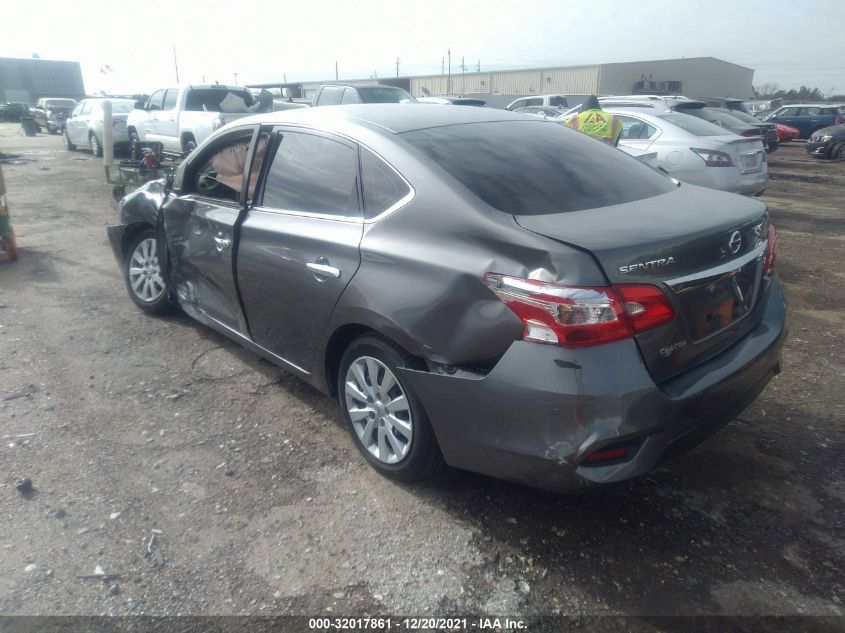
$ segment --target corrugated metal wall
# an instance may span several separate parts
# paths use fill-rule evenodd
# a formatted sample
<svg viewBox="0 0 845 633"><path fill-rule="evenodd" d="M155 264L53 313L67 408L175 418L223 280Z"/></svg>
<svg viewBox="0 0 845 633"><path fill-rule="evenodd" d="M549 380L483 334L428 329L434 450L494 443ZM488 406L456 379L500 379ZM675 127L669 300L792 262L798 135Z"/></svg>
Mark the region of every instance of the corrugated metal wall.
<svg viewBox="0 0 845 633"><path fill-rule="evenodd" d="M0 101L13 100L35 102L38 98L52 96L78 99L84 97L85 93L79 62L32 59L0 58Z"/></svg>
<svg viewBox="0 0 845 633"><path fill-rule="evenodd" d="M590 94L596 91L598 84L598 66L585 66L581 67L559 68L456 74L451 75L451 94L495 94L521 96L535 94ZM433 96L447 94L447 76L443 75L411 77L411 93L417 96L429 94Z"/></svg>
<svg viewBox="0 0 845 633"><path fill-rule="evenodd" d="M710 57L694 58L609 64L602 65L599 87L599 93L609 95L618 95L631 94L637 82L645 80L659 84L671 81L682 82L681 94L690 97L732 97L744 99L752 97L753 70Z"/></svg>

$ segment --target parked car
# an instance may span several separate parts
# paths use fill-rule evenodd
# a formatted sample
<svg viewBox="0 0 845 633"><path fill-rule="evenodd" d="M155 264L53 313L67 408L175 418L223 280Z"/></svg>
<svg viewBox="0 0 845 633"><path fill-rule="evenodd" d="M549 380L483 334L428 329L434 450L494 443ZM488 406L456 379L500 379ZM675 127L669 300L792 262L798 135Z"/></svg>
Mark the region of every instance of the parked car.
<svg viewBox="0 0 845 633"><path fill-rule="evenodd" d="M81 100L74 109L65 124L64 137L65 146L70 151L75 151L78 147L85 146L89 147L94 155L99 157L103 155L103 129L104 121L103 102L107 99L99 98ZM109 98L112 105L112 115L111 119L113 146L117 148L125 148L130 144L126 122L129 114L134 108L134 101L130 99Z"/></svg>
<svg viewBox="0 0 845 633"><path fill-rule="evenodd" d="M511 102L505 109L513 111L523 107L535 106L544 107L551 107L565 109L569 107L567 96L551 94L549 95L541 95L519 98Z"/></svg>
<svg viewBox="0 0 845 633"><path fill-rule="evenodd" d="M130 141L149 142L161 142L165 151L172 154L183 154L192 151L213 132L227 123L257 112L261 107L247 88L214 84L210 85L191 85L156 90L145 102L138 102L126 121Z"/></svg>
<svg viewBox="0 0 845 633"><path fill-rule="evenodd" d="M826 103L810 103L806 104L794 104L786 105L765 116L762 120L767 122L787 124L799 130L800 134L799 138L806 139L813 135L816 131L829 126L842 124L845 113L842 108Z"/></svg>
<svg viewBox="0 0 845 633"><path fill-rule="evenodd" d="M30 108L28 104L17 102L8 102L6 103L0 104L0 121L9 122L16 122L21 120L21 118L30 115Z"/></svg>
<svg viewBox="0 0 845 633"><path fill-rule="evenodd" d="M764 123L757 120L750 124L741 120L730 111L707 107L676 108L675 110L701 119L718 126L737 135L750 138L759 138L768 152L767 142L768 138L768 130Z"/></svg>
<svg viewBox="0 0 845 633"><path fill-rule="evenodd" d="M45 130L50 133L58 134L63 130L64 122L76 105L77 101L67 98L42 98L37 101L36 105L29 109L34 120L38 130Z"/></svg>
<svg viewBox="0 0 845 633"><path fill-rule="evenodd" d="M417 99L401 88L386 85L360 84L328 84L321 86L313 101L312 106L319 106L368 103L416 103Z"/></svg>
<svg viewBox="0 0 845 633"><path fill-rule="evenodd" d="M784 124L776 123L775 126L777 135L780 142L783 143L797 139L800 135L800 131L796 128Z"/></svg>
<svg viewBox="0 0 845 633"><path fill-rule="evenodd" d="M694 100L701 101L705 103L707 107L741 112L750 115L751 111L744 100L736 98L702 97L695 97Z"/></svg>
<svg viewBox="0 0 845 633"><path fill-rule="evenodd" d="M807 142L805 147L807 152L814 157L835 160L845 160L845 125L838 125L821 129L816 131Z"/></svg>
<svg viewBox="0 0 845 633"><path fill-rule="evenodd" d="M487 102L480 99L465 97L460 97L442 96L440 97L420 97L416 99L420 103L425 103L447 105L456 105L464 106L487 107Z"/></svg>
<svg viewBox="0 0 845 633"><path fill-rule="evenodd" d="M702 119L679 112L656 112L639 109L606 109L622 121L623 130L617 147L634 156L655 152L662 167L667 173L681 181L730 192L760 196L768 185L768 167L762 142L757 138L740 137Z"/></svg>
<svg viewBox="0 0 845 633"><path fill-rule="evenodd" d="M279 112L238 121L219 131L183 161L171 182L151 182L121 200L119 223L107 229L131 299L144 311L159 312L174 300L187 314L276 363L337 400L353 440L365 459L383 475L408 481L432 473L440 463L557 490L577 490L638 476L720 428L750 403L779 370L786 309L774 267L776 235L763 202L676 182L616 150L557 123L489 108L365 105Z"/></svg>
<svg viewBox="0 0 845 633"><path fill-rule="evenodd" d="M564 114L565 110L561 108L537 106L529 106L527 107L521 107L514 110L514 112L533 115L548 119L559 119Z"/></svg>
<svg viewBox="0 0 845 633"><path fill-rule="evenodd" d="M773 153L779 147L780 143L775 124L761 121L750 114L740 110L735 109L731 110L724 108L708 108L730 116L747 126L758 129L765 138L764 144L766 148L767 153Z"/></svg>

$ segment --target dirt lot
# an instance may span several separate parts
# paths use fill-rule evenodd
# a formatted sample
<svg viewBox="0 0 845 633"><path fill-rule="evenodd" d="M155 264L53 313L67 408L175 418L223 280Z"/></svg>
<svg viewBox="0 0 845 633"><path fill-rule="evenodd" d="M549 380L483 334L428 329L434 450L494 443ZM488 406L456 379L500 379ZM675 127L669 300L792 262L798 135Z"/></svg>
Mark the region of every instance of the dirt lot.
<svg viewBox="0 0 845 633"><path fill-rule="evenodd" d="M784 371L742 416L705 444L642 479L586 495L560 496L452 470L428 485L399 486L376 475L355 451L332 401L208 329L178 315L163 319L146 317L128 300L103 227L117 216L100 164L85 152L67 153L58 136L22 137L15 124L0 125L0 149L21 158L3 165L21 257L0 269L0 614L454 614L845 614L845 468L842 460L845 410L845 165L810 160L800 144L787 145L770 157L771 185L765 196L780 233L778 265L790 305L791 334L785 350ZM25 499L14 486L20 478L30 477L37 491ZM85 579L99 567L114 580Z"/></svg>

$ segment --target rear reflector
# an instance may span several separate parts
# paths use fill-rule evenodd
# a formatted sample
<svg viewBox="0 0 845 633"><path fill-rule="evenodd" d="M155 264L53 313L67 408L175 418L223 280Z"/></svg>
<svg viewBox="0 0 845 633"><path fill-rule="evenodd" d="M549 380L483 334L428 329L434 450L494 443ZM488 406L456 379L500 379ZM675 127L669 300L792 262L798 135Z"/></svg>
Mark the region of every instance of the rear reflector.
<svg viewBox="0 0 845 633"><path fill-rule="evenodd" d="M613 445L587 453L581 461L581 465L592 466L600 466L612 463L617 463L629 460L635 456L642 445L642 440Z"/></svg>
<svg viewBox="0 0 845 633"><path fill-rule="evenodd" d="M491 273L483 275L483 281L525 324L523 339L536 342L558 344L569 347L580 347L607 343L632 337L636 333L664 324L674 319L674 311L666 295L656 286L632 284L625 284L608 287L583 287L567 286Z"/></svg>

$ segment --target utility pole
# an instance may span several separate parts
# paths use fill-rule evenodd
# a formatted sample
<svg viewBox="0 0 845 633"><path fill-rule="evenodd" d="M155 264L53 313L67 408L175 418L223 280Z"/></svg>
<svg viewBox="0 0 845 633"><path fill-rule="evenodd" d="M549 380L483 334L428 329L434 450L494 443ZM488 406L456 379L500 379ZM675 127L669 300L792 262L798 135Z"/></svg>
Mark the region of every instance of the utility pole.
<svg viewBox="0 0 845 633"><path fill-rule="evenodd" d="M448 63L447 88L447 96L451 94L451 52L450 48L447 49Z"/></svg>
<svg viewBox="0 0 845 633"><path fill-rule="evenodd" d="M234 82L236 86L238 85L237 80L239 73L235 72L233 72Z"/></svg>
<svg viewBox="0 0 845 633"><path fill-rule="evenodd" d="M476 68L476 72L480 73L481 72L480 65L480 58L477 62Z"/></svg>
<svg viewBox="0 0 845 633"><path fill-rule="evenodd" d="M336 80L337 82L339 78L338 67L338 63L336 60L335 65L335 70Z"/></svg>
<svg viewBox="0 0 845 633"><path fill-rule="evenodd" d="M462 95L465 91L465 73L467 68L464 62L464 57L462 56L460 67L462 72L462 80L461 84L462 86L461 93Z"/></svg>
<svg viewBox="0 0 845 633"><path fill-rule="evenodd" d="M176 52L175 44L173 44L173 55L174 63L176 78L176 82L178 85L179 81L179 75L177 59Z"/></svg>
<svg viewBox="0 0 845 633"><path fill-rule="evenodd" d="M444 75L445 73L445 56L442 56L441 59L441 75Z"/></svg>
<svg viewBox="0 0 845 633"><path fill-rule="evenodd" d="M396 77L399 77L399 68L400 60L398 56L396 59Z"/></svg>

